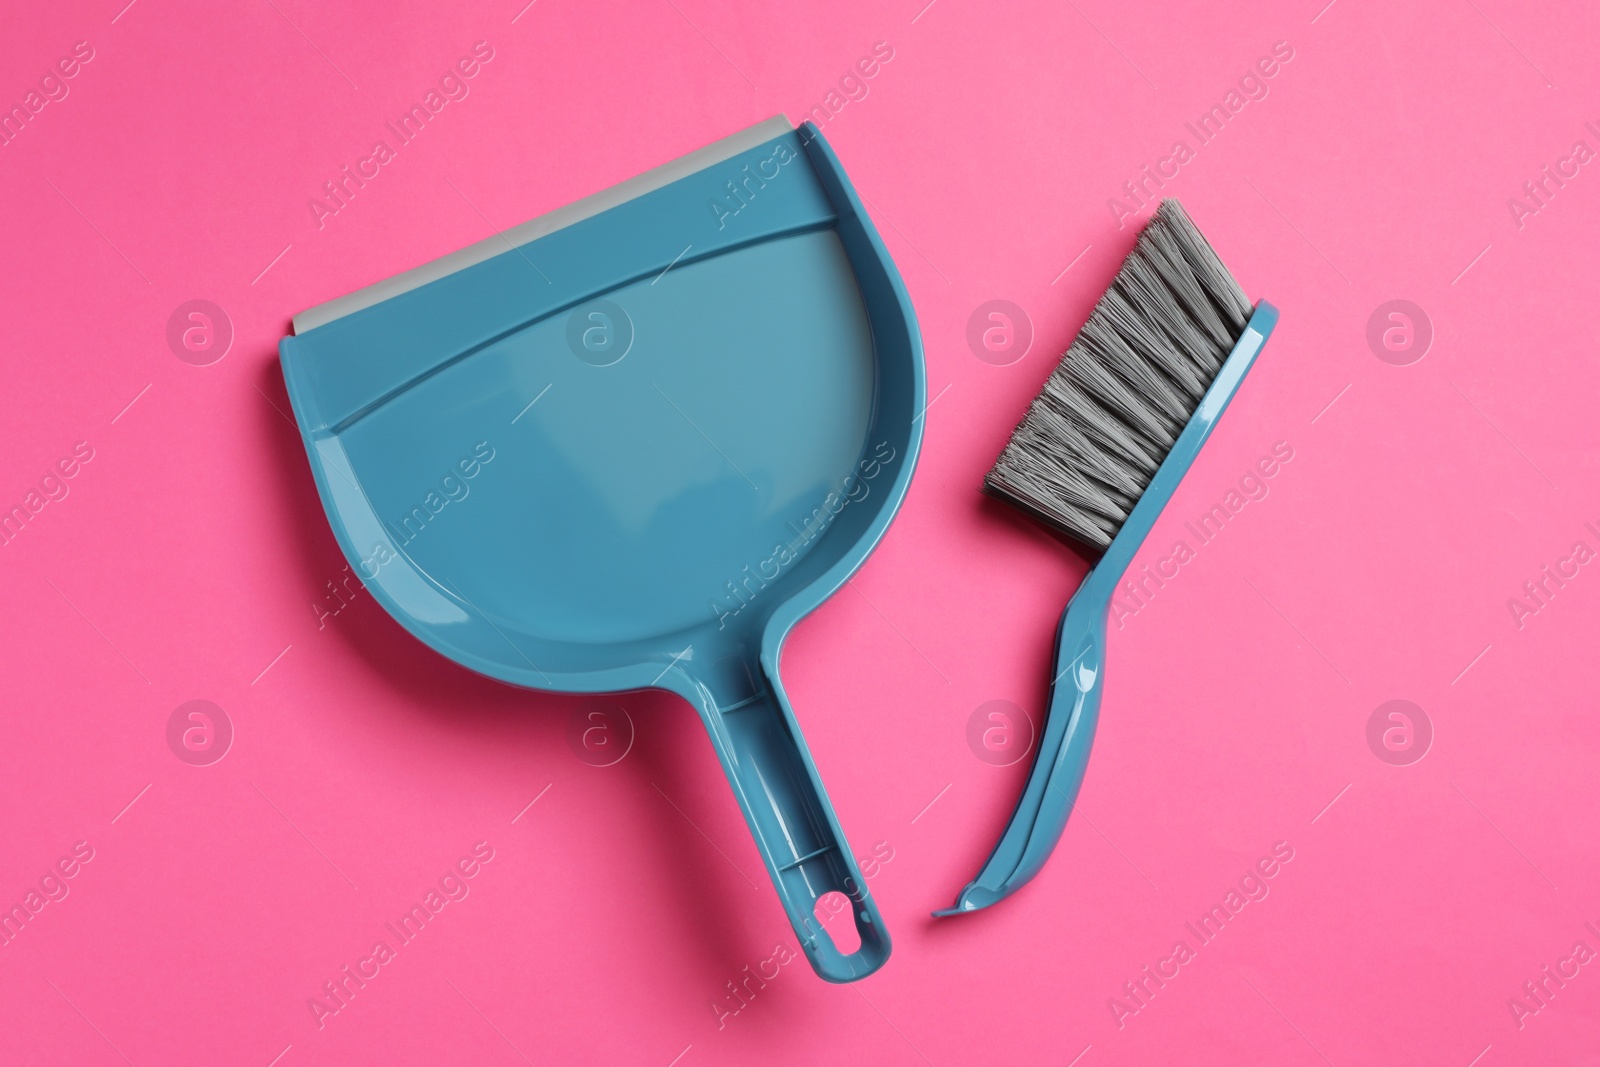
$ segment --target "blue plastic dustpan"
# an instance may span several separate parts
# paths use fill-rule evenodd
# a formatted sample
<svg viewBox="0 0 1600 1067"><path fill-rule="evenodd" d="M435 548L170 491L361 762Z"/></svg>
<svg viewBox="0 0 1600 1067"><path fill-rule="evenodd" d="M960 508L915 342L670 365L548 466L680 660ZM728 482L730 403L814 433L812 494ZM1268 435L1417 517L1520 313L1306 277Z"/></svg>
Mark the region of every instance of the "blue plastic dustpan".
<svg viewBox="0 0 1600 1067"><path fill-rule="evenodd" d="M280 348L284 375L320 494L338 541L379 602L414 635L451 659L504 682L546 691L587 693L666 688L698 708L801 945L818 974L831 981L859 980L886 962L891 941L841 830L787 701L778 671L782 642L795 624L841 586L876 545L905 495L919 449L925 388L920 336L904 285L833 152L810 123L796 131L781 116L450 257L302 314ZM849 896L861 948L846 956L814 917L817 899L834 890Z"/></svg>

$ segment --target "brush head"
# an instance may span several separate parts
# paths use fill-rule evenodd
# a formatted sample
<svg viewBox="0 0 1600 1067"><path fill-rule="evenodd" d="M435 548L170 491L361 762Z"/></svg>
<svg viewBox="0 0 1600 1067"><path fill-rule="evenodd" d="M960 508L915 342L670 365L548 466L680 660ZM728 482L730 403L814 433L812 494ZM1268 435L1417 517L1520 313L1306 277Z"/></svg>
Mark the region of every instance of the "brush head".
<svg viewBox="0 0 1600 1067"><path fill-rule="evenodd" d="M1245 328L1253 308L1246 295L1176 200L1163 200L1110 285L1032 404L985 480L985 487L1053 528L1101 553L1109 546L1196 409Z"/></svg>

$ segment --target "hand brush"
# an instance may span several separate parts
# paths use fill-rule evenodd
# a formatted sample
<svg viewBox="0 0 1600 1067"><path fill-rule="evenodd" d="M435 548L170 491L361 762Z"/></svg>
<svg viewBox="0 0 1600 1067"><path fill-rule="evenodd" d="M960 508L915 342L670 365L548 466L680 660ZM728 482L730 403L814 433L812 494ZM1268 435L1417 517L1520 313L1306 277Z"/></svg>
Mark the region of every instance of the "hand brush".
<svg viewBox="0 0 1600 1067"><path fill-rule="evenodd" d="M949 915L984 908L1014 893L1040 870L1063 832L1085 773L1102 697L1107 618L1116 587L1271 333L1279 314L1265 300L1254 306L1177 201L1162 201L1107 290L1030 407L986 478L984 488L1100 556L1067 606L1057 636L1046 723L1022 798L992 856L951 908L934 914Z"/></svg>

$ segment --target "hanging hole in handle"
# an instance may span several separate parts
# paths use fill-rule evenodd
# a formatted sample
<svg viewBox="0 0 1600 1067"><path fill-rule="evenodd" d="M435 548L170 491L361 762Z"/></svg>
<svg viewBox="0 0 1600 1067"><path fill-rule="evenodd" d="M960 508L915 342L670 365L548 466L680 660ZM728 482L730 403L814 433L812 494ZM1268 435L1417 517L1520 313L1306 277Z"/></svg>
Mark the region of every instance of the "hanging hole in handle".
<svg viewBox="0 0 1600 1067"><path fill-rule="evenodd" d="M861 948L861 939L854 920L854 904L846 894L836 890L824 894L817 899L814 906L814 915L838 951L847 957L854 954Z"/></svg>

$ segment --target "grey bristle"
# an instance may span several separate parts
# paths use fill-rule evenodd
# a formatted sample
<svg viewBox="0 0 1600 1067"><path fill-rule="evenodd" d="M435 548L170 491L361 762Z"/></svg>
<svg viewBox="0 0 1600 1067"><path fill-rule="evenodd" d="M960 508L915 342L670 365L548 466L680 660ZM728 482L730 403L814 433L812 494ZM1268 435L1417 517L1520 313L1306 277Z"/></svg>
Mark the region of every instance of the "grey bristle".
<svg viewBox="0 0 1600 1067"><path fill-rule="evenodd" d="M1118 273L1038 395L985 480L985 487L1082 543L1103 550L1107 548L1182 431L1244 329L1253 309L1247 296L1176 200L1163 200Z"/></svg>

